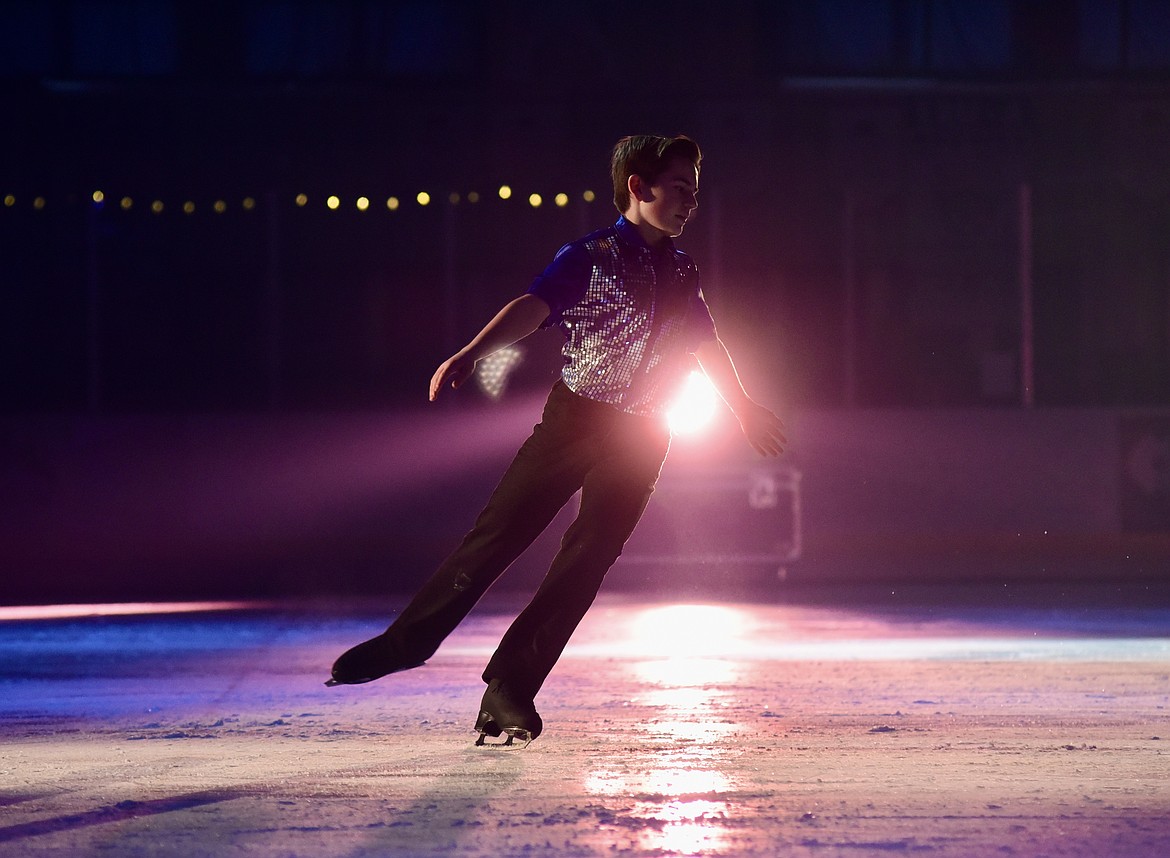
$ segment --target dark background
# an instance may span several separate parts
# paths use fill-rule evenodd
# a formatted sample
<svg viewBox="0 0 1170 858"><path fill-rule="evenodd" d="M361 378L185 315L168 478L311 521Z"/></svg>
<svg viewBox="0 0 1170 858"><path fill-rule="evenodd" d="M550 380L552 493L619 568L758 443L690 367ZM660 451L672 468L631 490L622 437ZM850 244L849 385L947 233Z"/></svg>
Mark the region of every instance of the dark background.
<svg viewBox="0 0 1170 858"><path fill-rule="evenodd" d="M365 586L392 552L410 561L391 583L416 578L458 535L531 420L526 415L462 470L402 478L403 467L434 455L435 413L410 426L432 370L541 270L562 243L614 219L606 160L623 133L688 133L705 149L699 215L679 242L702 268L707 297L752 393L785 413L795 441L786 465L803 472L805 551L792 576L921 578L1162 576L1170 562L1170 168L1170 4L1153 0L809 0L717 2L403 2L43 0L0 3L0 528L12 600L201 592L198 581L162 586L166 571L201 568L204 592L277 592ZM557 372L556 340L537 335L507 394L518 402L537 398ZM450 399L445 415L504 414L472 390ZM314 458L294 493L283 484ZM43 575L65 583L47 596ZM478 428L461 445L487 444Z"/></svg>
<svg viewBox="0 0 1170 858"><path fill-rule="evenodd" d="M1034 344L1034 401L1046 405L1151 404L1170 397L1166 360L1170 321L1170 6L1150 0L867 0L703 3L383 2L56 2L0 3L0 283L0 406L7 412L366 407L417 397L421 378L503 301L522 290L563 242L612 218L605 160L615 137L629 132L689 133L706 148L700 216L683 240L707 275L707 291L725 334L784 370L774 385L794 405L999 405L1020 403L1020 343ZM1034 329L1022 326L1021 223L1031 230ZM1031 192L1031 218L1021 218L1021 188ZM505 182L516 190L506 203L494 191ZM423 189L435 199L424 209L414 199Z"/></svg>

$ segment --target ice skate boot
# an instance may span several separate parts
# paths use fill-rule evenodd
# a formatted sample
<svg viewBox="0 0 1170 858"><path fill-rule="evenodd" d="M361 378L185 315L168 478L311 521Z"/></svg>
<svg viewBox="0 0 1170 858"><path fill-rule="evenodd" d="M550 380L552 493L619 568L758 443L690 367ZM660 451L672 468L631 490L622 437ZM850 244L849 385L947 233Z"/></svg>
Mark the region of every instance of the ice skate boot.
<svg viewBox="0 0 1170 858"><path fill-rule="evenodd" d="M331 676L324 684L329 687L346 684L360 684L372 681L387 675L421 666L426 661L404 658L391 643L385 633L357 645L346 651L337 659L332 667Z"/></svg>
<svg viewBox="0 0 1170 858"><path fill-rule="evenodd" d="M542 719L535 709L531 696L519 692L499 679L492 679L482 698L480 710L474 729L480 733L474 745L481 746L515 747L524 748L541 734L543 726ZM505 741L488 743L486 737L499 738L502 734L507 737ZM517 740L523 744L516 745Z"/></svg>

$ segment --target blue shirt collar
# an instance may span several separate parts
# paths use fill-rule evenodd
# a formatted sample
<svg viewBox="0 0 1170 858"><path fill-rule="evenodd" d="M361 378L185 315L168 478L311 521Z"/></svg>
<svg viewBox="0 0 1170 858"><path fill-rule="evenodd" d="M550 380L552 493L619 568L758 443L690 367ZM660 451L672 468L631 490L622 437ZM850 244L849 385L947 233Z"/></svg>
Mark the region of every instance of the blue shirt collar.
<svg viewBox="0 0 1170 858"><path fill-rule="evenodd" d="M625 243L637 248L644 248L653 252L657 251L648 245L635 225L631 223L622 215L618 219L615 225L618 234ZM668 251L673 253L676 249L672 239L667 237L664 244L657 252Z"/></svg>

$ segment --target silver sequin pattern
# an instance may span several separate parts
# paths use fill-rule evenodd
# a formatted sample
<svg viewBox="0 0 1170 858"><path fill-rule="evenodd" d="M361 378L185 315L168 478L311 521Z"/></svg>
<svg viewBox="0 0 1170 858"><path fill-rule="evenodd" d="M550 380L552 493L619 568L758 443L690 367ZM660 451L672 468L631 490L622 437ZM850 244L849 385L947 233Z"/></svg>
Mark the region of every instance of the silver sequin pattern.
<svg viewBox="0 0 1170 858"><path fill-rule="evenodd" d="M563 311L561 326L568 336L563 351L566 361L562 376L569 389L582 396L612 405L624 412L641 416L655 416L664 413L693 364L688 354L688 320L692 315L691 301L702 301L696 267L687 255L673 250L656 265L654 254L648 248L625 245L613 229L584 240L582 245L593 262L589 285L581 301Z"/></svg>

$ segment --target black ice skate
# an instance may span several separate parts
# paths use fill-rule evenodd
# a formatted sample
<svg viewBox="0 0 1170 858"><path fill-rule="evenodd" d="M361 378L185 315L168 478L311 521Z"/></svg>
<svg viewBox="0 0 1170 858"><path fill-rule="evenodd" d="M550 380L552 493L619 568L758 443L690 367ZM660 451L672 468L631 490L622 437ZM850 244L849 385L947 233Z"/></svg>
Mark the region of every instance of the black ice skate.
<svg viewBox="0 0 1170 858"><path fill-rule="evenodd" d="M542 733L543 721L536 711L530 696L517 692L499 679L492 679L484 695L475 727L479 734L475 746L525 747ZM506 734L506 741L491 743L485 741L487 737L496 738ZM523 743L517 746L513 743L517 740Z"/></svg>
<svg viewBox="0 0 1170 858"><path fill-rule="evenodd" d="M346 684L360 684L373 681L387 675L421 666L425 662L404 659L390 643L385 633L355 646L343 653L335 662L331 671L331 678L324 683L329 687Z"/></svg>

